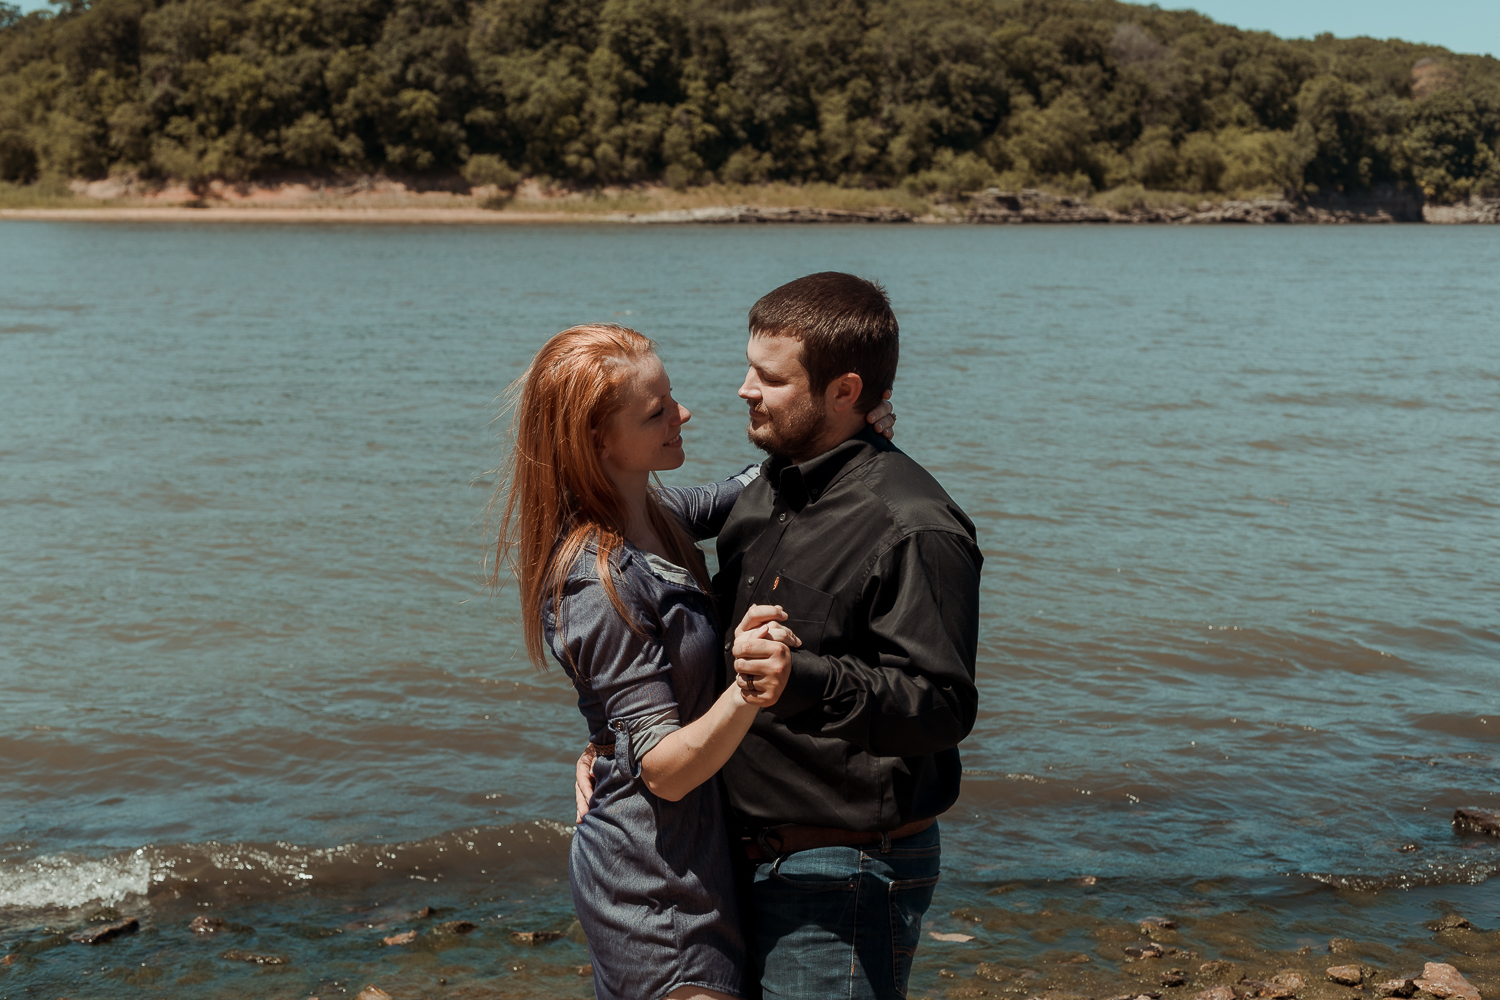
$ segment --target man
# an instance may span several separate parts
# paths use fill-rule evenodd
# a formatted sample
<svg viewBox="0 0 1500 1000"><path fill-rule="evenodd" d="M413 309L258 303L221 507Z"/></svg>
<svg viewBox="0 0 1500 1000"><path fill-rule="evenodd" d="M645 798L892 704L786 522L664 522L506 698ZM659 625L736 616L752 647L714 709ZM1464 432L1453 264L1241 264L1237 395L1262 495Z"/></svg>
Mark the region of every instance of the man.
<svg viewBox="0 0 1500 1000"><path fill-rule="evenodd" d="M892 385L898 361L898 325L882 288L852 275L828 272L800 278L765 295L750 312L749 371L739 394L750 406L749 440L771 455L740 497L717 540L720 572L714 581L722 622L739 622L752 605L781 605L802 646L792 651L789 682L777 705L763 711L722 773L749 870L742 901L754 968L766 998L884 998L904 996L922 919L938 879L940 844L936 818L956 801L961 773L957 744L971 731L978 705L974 680L981 557L972 523L930 474L866 425L866 414ZM734 667L766 645L752 632L725 640L725 683L740 683Z"/></svg>

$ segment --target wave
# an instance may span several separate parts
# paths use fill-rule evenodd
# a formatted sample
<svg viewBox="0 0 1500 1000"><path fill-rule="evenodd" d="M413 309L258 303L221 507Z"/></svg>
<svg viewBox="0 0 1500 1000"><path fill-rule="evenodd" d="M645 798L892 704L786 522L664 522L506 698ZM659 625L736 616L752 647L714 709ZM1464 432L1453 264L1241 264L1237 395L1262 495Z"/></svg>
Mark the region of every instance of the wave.
<svg viewBox="0 0 1500 1000"><path fill-rule="evenodd" d="M387 882L442 882L466 878L553 876L566 869L566 854L573 830L563 824L542 820L501 827L468 827L421 840L391 844L356 843L314 849L287 843L207 843L142 847L105 855L63 852L0 862L0 911L74 909L89 905L112 905L142 897L151 902L177 899L198 903L240 903L308 892L359 892Z"/></svg>

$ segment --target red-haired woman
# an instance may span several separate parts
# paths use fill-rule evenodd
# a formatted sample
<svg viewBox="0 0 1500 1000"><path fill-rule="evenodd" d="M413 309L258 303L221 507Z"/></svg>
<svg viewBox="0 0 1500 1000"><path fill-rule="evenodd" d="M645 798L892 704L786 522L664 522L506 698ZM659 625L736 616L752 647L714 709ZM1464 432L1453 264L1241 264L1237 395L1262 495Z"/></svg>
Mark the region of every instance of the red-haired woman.
<svg viewBox="0 0 1500 1000"><path fill-rule="evenodd" d="M570 871L573 899L589 945L599 1000L645 1000L743 997L745 959L716 773L734 751L760 708L774 704L785 686L791 646L799 645L779 608L754 606L736 629L740 673L736 684L715 695L722 654L705 563L694 542L716 534L754 469L721 483L686 489L654 488L651 474L680 467L685 459L680 429L691 413L672 398L670 382L649 338L614 325L588 325L557 333L539 352L521 380L497 549L519 581L527 650L538 666L549 649L573 682L598 756L593 765L593 794L571 845ZM890 412L884 404L871 414L872 423Z"/></svg>

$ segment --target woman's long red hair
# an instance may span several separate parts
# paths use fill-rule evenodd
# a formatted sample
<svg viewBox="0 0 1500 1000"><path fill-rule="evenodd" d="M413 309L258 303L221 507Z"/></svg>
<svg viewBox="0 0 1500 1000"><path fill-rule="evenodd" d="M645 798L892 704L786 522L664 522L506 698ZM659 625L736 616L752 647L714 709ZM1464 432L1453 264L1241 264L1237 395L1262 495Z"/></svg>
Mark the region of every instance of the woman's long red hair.
<svg viewBox="0 0 1500 1000"><path fill-rule="evenodd" d="M569 571L587 545L597 546L597 572L614 607L634 631L642 629L619 595L611 561L624 541L629 522L628 506L599 461L597 434L621 406L621 390L640 362L655 354L654 342L633 330L609 323L573 327L550 338L510 390L513 406L511 449L489 509L499 517L495 562L487 576L491 587L499 585L501 564L507 565L519 583L524 636L528 655L537 667L544 665L546 648L541 611L548 597L556 610ZM709 588L702 557L678 521L661 508L653 494L647 501L648 517L674 562L688 569L703 590Z"/></svg>

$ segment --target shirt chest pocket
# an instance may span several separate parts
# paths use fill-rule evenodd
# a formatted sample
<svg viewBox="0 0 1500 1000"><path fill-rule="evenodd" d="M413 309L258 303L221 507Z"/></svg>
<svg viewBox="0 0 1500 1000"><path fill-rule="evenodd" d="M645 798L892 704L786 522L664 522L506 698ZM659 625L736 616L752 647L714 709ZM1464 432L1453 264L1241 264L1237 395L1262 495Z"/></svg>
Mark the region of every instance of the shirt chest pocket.
<svg viewBox="0 0 1500 1000"><path fill-rule="evenodd" d="M832 595L802 583L779 571L774 578L767 603L780 605L789 617L785 623L802 641L802 649L817 653L822 652L821 646L835 600Z"/></svg>

